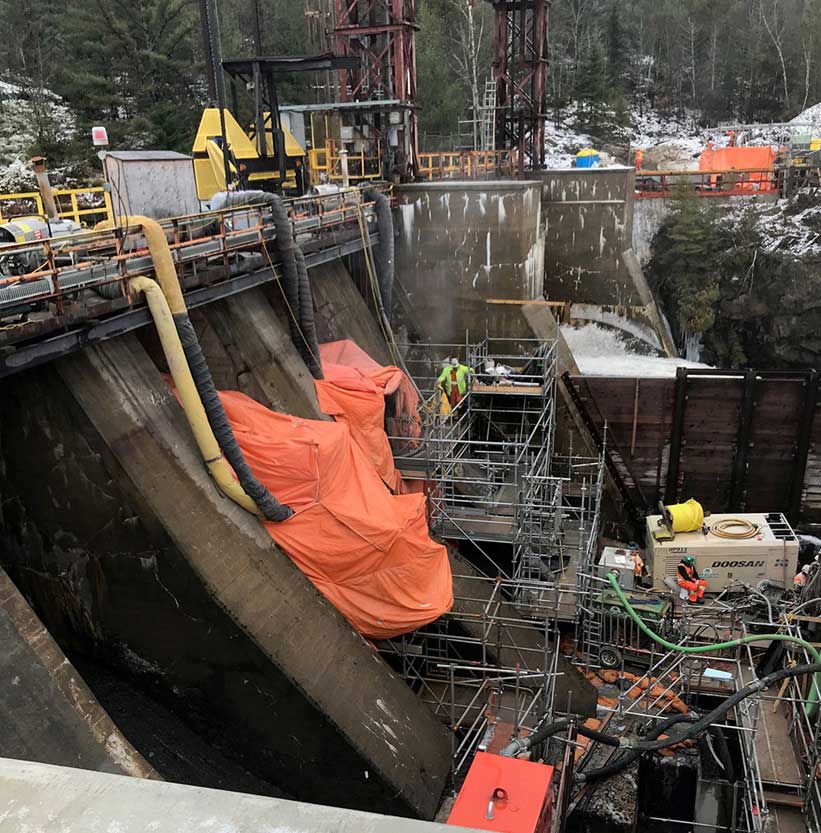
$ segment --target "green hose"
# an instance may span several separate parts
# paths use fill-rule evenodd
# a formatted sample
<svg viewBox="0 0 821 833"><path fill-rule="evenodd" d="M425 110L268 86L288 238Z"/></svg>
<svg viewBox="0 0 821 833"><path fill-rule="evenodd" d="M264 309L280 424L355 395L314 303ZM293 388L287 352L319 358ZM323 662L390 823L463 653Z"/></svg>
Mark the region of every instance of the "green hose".
<svg viewBox="0 0 821 833"><path fill-rule="evenodd" d="M790 635L774 633L748 636L729 641L703 646L684 646L670 642L662 637L651 629L634 610L620 586L614 573L608 573L607 578L611 586L630 617L643 632L654 641L668 650L690 654L703 654L760 641L766 639L796 644L806 649L815 663L821 664L821 655L812 644L802 639ZM805 707L805 714L811 718L817 713L821 684L819 680L819 674L814 674L811 689L810 698Z"/></svg>

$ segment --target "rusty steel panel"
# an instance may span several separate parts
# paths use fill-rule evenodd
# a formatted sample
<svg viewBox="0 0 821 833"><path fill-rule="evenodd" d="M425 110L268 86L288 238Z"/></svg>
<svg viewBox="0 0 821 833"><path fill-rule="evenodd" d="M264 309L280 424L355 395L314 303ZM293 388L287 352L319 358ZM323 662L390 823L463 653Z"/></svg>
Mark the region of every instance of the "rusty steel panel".
<svg viewBox="0 0 821 833"><path fill-rule="evenodd" d="M682 421L682 437L676 499L697 498L709 511L782 511L789 514L793 481L799 469L800 439L808 376L801 374L756 374L748 427L740 432L745 383L744 372L737 375L712 376L690 372L686 376L686 397ZM630 378L578 377L573 379L592 420L602 430L607 423L608 445L617 452L634 483L649 504L664 497L673 422L674 379L638 379ZM814 410L810 404L812 419L799 514L792 522L821 522L821 422L816 401ZM729 509L734 464L737 472L736 508ZM739 439L746 437L744 453L739 458ZM818 397L815 387L810 395Z"/></svg>

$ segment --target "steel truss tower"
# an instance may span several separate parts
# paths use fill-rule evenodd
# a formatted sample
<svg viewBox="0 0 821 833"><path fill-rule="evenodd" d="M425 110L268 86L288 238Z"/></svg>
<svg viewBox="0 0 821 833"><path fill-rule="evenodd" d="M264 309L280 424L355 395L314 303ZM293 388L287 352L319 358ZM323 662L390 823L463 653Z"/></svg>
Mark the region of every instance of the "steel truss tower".
<svg viewBox="0 0 821 833"><path fill-rule="evenodd" d="M336 0L334 34L335 54L360 58L357 69L341 71L340 102L385 102L386 116L389 120L386 126L392 133L391 144L396 150L396 165L404 176L416 168L418 148L415 34L418 27L415 14L415 0Z"/></svg>
<svg viewBox="0 0 821 833"><path fill-rule="evenodd" d="M496 82L496 148L516 150L520 175L527 168L542 168L545 161L545 123L547 115L548 61L548 11L551 0L490 0L495 12L494 75Z"/></svg>

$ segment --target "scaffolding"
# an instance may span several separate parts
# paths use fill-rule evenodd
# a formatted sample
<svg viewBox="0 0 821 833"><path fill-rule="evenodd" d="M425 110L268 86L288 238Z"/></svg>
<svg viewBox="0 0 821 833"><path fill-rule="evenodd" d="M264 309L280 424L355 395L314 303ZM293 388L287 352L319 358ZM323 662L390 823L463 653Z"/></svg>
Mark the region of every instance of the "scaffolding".
<svg viewBox="0 0 821 833"><path fill-rule="evenodd" d="M454 573L454 604L452 610L431 625L380 645L383 654L453 731L454 774L458 776L476 748L486 748L493 737L507 740L549 718L564 705L554 703L561 623L576 623L577 595L591 569L597 541L603 473L603 460L554 454L556 390L556 343L547 341L486 338L457 344L399 345L407 367L427 401L419 445L411 455L404 437L392 437L397 465L406 478L425 481L431 531L447 541L468 542L473 563L452 554ZM468 392L448 415L441 414L436 383L445 359L461 355L474 372Z"/></svg>

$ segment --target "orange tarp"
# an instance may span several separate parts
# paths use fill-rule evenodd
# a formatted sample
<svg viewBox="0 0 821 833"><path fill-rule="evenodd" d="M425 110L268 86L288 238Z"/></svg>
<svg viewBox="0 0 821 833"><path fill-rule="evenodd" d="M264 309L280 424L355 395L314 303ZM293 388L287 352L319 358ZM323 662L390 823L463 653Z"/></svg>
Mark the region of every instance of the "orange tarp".
<svg viewBox="0 0 821 833"><path fill-rule="evenodd" d="M419 398L415 388L399 367L380 365L351 340L341 340L320 345L321 360L325 379L315 381L320 408L325 413L348 423L353 438L371 460L383 481L396 493L402 489L401 476L396 471L389 441L385 432L385 396L392 396L393 415L387 419L388 428L393 436L401 436L416 440L420 434L418 407Z"/></svg>
<svg viewBox="0 0 821 833"><path fill-rule="evenodd" d="M776 153L771 146L733 146L735 147L715 148L709 147L702 152L699 158L699 171L727 171L727 177L738 177L738 182L732 181L732 185L735 190L764 191L772 191L776 188L772 175L766 171L774 170ZM717 185L718 175L710 178L712 185Z"/></svg>
<svg viewBox="0 0 821 833"><path fill-rule="evenodd" d="M429 538L424 495L392 495L386 488L369 456L352 437L350 420L331 422L303 419L275 413L240 392L220 392L223 406L247 461L257 478L282 502L291 506L296 513L284 523L265 523L266 530L326 598L365 636L380 639L394 637L435 620L452 606L452 580L446 549ZM343 388L357 401L353 384L348 379ZM371 420L373 407L363 405L363 411Z"/></svg>

